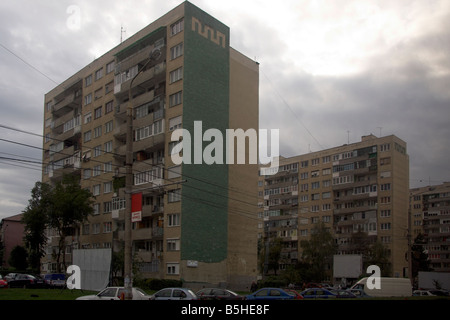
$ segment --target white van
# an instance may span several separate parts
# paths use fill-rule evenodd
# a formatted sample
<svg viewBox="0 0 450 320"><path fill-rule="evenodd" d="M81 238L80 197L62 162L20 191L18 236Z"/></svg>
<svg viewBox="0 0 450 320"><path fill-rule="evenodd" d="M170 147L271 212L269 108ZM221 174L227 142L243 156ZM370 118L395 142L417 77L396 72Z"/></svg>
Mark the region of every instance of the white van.
<svg viewBox="0 0 450 320"><path fill-rule="evenodd" d="M403 296L407 297L412 296L412 286L410 280L405 278L380 277L380 289L370 289L366 286L366 282L369 277L365 277L360 280L354 285L350 289L359 289L364 291L368 295L372 297L401 297Z"/></svg>

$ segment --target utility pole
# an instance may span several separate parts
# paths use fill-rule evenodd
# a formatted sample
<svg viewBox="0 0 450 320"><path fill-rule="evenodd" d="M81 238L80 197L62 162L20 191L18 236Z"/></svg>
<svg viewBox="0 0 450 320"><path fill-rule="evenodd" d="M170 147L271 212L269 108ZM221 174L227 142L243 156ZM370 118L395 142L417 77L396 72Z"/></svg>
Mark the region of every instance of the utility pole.
<svg viewBox="0 0 450 320"><path fill-rule="evenodd" d="M126 123L127 128L126 133L126 158L125 162L126 172L125 188L126 198L125 227L124 238L125 242L124 249L124 276L125 300L132 300L132 287L133 283L132 266L132 247L131 224L131 212L133 177L132 171L133 159L133 111L134 109L132 101L132 88L133 82L140 73L145 70L148 64L153 60L157 60L161 54L160 50L155 48L151 52L148 60L146 63L131 80L128 92L127 120Z"/></svg>

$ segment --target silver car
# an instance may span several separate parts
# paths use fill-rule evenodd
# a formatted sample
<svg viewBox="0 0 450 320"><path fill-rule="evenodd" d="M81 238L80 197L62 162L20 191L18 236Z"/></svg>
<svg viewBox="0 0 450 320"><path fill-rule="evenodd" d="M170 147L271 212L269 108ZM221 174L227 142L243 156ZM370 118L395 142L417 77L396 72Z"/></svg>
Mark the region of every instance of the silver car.
<svg viewBox="0 0 450 320"><path fill-rule="evenodd" d="M125 287L108 287L94 295L90 295L78 297L76 300L122 300L125 295ZM143 290L138 288L134 287L132 289L132 296L133 294L132 300L150 300L151 296L146 294Z"/></svg>
<svg viewBox="0 0 450 320"><path fill-rule="evenodd" d="M196 295L192 290L184 288L166 288L157 292L151 296L151 300L198 300L197 296Z"/></svg>

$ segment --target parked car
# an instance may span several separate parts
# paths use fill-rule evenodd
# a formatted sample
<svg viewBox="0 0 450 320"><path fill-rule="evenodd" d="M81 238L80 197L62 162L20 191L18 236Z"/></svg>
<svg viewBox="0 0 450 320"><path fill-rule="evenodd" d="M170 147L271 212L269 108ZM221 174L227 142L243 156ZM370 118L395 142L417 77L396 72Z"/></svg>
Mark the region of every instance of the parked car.
<svg viewBox="0 0 450 320"><path fill-rule="evenodd" d="M12 280L8 281L8 287L11 288L41 288L45 286L45 284L44 279L39 276L32 275L28 274L17 274Z"/></svg>
<svg viewBox="0 0 450 320"><path fill-rule="evenodd" d="M151 300L198 300L198 298L194 292L192 290L184 288L166 288L161 290L160 290L151 296Z"/></svg>
<svg viewBox="0 0 450 320"><path fill-rule="evenodd" d="M124 298L125 292L125 287L107 287L95 295L90 295L78 297L76 300L120 300ZM143 290L138 288L134 287L132 289L132 296L133 294L132 300L150 300L151 296L146 294Z"/></svg>
<svg viewBox="0 0 450 320"><path fill-rule="evenodd" d="M429 290L414 290L413 292L413 296L436 296L429 291Z"/></svg>
<svg viewBox="0 0 450 320"><path fill-rule="evenodd" d="M1 279L1 276L0 278L0 288L7 288L8 286L8 282L5 280Z"/></svg>
<svg viewBox="0 0 450 320"><path fill-rule="evenodd" d="M314 299L318 298L322 299L333 298L337 298L337 295L331 292L331 291L324 288L310 288L305 290L300 293L305 299L309 299L313 298Z"/></svg>
<svg viewBox="0 0 450 320"><path fill-rule="evenodd" d="M450 296L449 291L442 289L433 289L428 291L435 296Z"/></svg>
<svg viewBox="0 0 450 320"><path fill-rule="evenodd" d="M289 288L288 289L284 289L284 291L285 291L289 294L294 295L294 299L298 300L303 299L303 298L299 292L293 289Z"/></svg>
<svg viewBox="0 0 450 320"><path fill-rule="evenodd" d="M247 300L289 300L296 299L294 295L289 293L282 289L278 288L262 288L249 295L245 296Z"/></svg>
<svg viewBox="0 0 450 320"><path fill-rule="evenodd" d="M329 291L334 294L335 294L336 298L357 298L357 296L351 292L343 289L335 289L329 288L331 289L326 289Z"/></svg>
<svg viewBox="0 0 450 320"><path fill-rule="evenodd" d="M65 276L65 274L62 274L55 273L51 274L46 274L43 276L45 283L46 286L51 288L60 287L64 287L66 283Z"/></svg>
<svg viewBox="0 0 450 320"><path fill-rule="evenodd" d="M8 273L4 278L4 280L8 282L14 279L18 274L19 273Z"/></svg>
<svg viewBox="0 0 450 320"><path fill-rule="evenodd" d="M364 290L360 289L347 289L346 291L350 292L356 296L358 298L366 298L370 297L370 296L366 294Z"/></svg>
<svg viewBox="0 0 450 320"><path fill-rule="evenodd" d="M361 289L369 295L373 297L385 297L404 296L402 297L412 296L412 288L411 284L410 279L406 278L384 277L379 278L380 284L380 288L370 288L365 284L370 277L364 277L351 287L351 289Z"/></svg>
<svg viewBox="0 0 450 320"><path fill-rule="evenodd" d="M199 290L196 294L196 296L201 300L243 300L245 296L242 296L232 291L226 289L214 288L206 288Z"/></svg>

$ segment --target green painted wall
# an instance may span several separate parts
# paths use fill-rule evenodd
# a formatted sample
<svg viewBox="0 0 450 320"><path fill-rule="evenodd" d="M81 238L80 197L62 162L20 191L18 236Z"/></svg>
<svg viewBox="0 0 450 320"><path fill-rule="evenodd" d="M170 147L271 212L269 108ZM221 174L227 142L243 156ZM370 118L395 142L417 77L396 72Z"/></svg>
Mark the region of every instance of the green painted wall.
<svg viewBox="0 0 450 320"><path fill-rule="evenodd" d="M225 131L229 126L229 28L192 4L185 2L184 38L183 103L183 128L188 130L191 134L192 144L192 163L194 162L194 121L202 121L203 133L209 128L215 128L221 130L225 138ZM187 181L182 187L181 260L196 260L200 262L221 262L227 257L228 201L228 169L227 165L210 165L204 164L184 164L181 171ZM218 43L213 41L217 36L216 30L224 35L225 44L221 38ZM207 145L211 142L203 142L202 151ZM209 31L205 31L205 26L209 26Z"/></svg>

